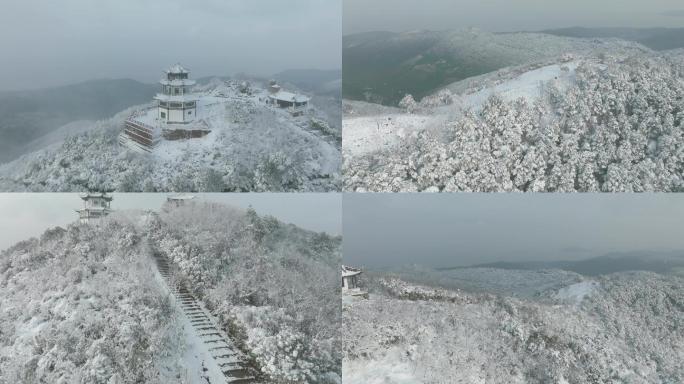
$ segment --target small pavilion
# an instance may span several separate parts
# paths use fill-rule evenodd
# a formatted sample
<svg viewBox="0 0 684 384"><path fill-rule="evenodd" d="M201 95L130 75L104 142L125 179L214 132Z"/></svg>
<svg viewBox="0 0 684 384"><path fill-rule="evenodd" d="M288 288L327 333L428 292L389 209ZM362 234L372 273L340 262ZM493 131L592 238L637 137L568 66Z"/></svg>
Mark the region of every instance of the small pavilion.
<svg viewBox="0 0 684 384"><path fill-rule="evenodd" d="M83 208L75 211L79 214L79 221L84 224L95 223L112 212L110 205L113 197L104 192L88 192L80 195L80 198L83 200L84 204Z"/></svg>

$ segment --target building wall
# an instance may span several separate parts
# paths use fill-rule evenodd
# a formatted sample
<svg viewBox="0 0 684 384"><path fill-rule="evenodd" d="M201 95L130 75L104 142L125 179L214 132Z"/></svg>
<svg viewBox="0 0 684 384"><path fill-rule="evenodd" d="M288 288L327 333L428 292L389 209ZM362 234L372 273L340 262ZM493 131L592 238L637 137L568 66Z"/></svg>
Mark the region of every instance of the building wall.
<svg viewBox="0 0 684 384"><path fill-rule="evenodd" d="M342 278L343 282L343 289L353 289L357 288L357 285L356 276L348 276Z"/></svg>
<svg viewBox="0 0 684 384"><path fill-rule="evenodd" d="M159 107L158 110L158 118L164 121L171 122L187 122L195 120L196 112L196 108L182 109L170 109ZM161 113L163 112L166 114L166 118L162 118Z"/></svg>
<svg viewBox="0 0 684 384"><path fill-rule="evenodd" d="M168 109L160 107L158 109L158 118L164 121L166 121L168 118ZM163 117L162 118L162 114L163 112L165 116Z"/></svg>
<svg viewBox="0 0 684 384"><path fill-rule="evenodd" d="M170 109L169 112L169 117L168 121L171 122L181 122L185 121L182 109Z"/></svg>

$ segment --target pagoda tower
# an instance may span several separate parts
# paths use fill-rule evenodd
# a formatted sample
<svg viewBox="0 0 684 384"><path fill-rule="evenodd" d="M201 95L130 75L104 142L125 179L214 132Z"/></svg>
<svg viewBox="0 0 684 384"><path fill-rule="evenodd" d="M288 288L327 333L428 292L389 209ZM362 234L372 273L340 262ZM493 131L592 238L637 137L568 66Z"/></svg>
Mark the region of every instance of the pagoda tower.
<svg viewBox="0 0 684 384"><path fill-rule="evenodd" d="M189 71L180 64L176 64L165 71L165 78L160 80L161 88L161 92L154 97L158 102L158 113L157 118L161 121L170 124L186 124L195 120L197 111L197 102L199 97L191 92L191 87L195 85L195 81L189 79Z"/></svg>
<svg viewBox="0 0 684 384"><path fill-rule="evenodd" d="M110 204L113 198L104 192L100 193L92 193L90 192L81 194L80 197L84 202L84 208L75 211L79 213L79 218L81 223L86 224L93 222L95 222L111 213Z"/></svg>

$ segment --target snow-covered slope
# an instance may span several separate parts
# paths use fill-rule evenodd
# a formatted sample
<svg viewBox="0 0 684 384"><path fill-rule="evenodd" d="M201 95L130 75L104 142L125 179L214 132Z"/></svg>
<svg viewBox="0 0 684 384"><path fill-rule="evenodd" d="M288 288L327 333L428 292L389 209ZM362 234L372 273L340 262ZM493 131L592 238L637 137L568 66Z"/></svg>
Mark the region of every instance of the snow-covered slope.
<svg viewBox="0 0 684 384"><path fill-rule="evenodd" d="M344 351L343 377L345 383L587 383L676 383L684 381L684 336L682 320L684 308L684 281L681 277L659 275L647 271L600 276L597 280L571 284L549 293L545 300L521 299L485 293L476 294L414 285L395 279L385 279L382 284L385 293L372 294L368 300L359 299L343 303Z"/></svg>
<svg viewBox="0 0 684 384"><path fill-rule="evenodd" d="M0 383L36 382L65 383L122 383L126 382L179 383L183 380L200 384L200 372L187 371L183 359L182 328L172 303L154 279L154 268L134 223L125 217L113 218L99 227L77 225L49 230L38 239L30 239L0 253Z"/></svg>
<svg viewBox="0 0 684 384"><path fill-rule="evenodd" d="M408 115L405 110L356 101L345 101L344 136L343 150L346 156L355 156L390 148L401 143L408 135L424 130L437 131L444 128L445 124L461 115L464 110L481 110L486 100L495 95L507 102L512 102L520 98L532 103L543 96L544 87L551 83L560 90L565 90L574 84L575 73L579 60L563 64L550 64L524 72L519 75L512 75L506 71L499 71L496 75L480 76L476 79L470 79L455 83L445 88L449 92L462 92L464 94L450 95L451 101L449 106L439 106L435 108L416 110ZM428 97L426 103L432 98Z"/></svg>
<svg viewBox="0 0 684 384"><path fill-rule="evenodd" d="M123 127L124 120L135 110L153 106L150 104L131 108L108 120L97 122L87 133L70 136L59 146L45 148L0 166L0 186L7 191L77 191L87 189L114 189L120 191L327 191L339 189L341 157L340 150L340 121L334 120L340 117L327 112L337 103L334 97L323 96L314 98L311 110L302 116L293 117L287 111L266 105L264 85L255 83L247 94L242 93L237 85L214 81L198 89L207 97L219 97L224 101L211 116L212 133L202 138L163 142L150 154L134 153L118 144L117 137Z"/></svg>
<svg viewBox="0 0 684 384"><path fill-rule="evenodd" d="M402 100L403 112L379 107L372 114L372 105L345 102L343 164L345 191L676 191L684 188L682 153L684 130L682 115L684 95L684 66L679 54L629 51L608 51L597 55L564 55L555 59L517 67L506 68L490 74L452 84L416 103L410 96ZM354 114L354 106L362 106L364 113Z"/></svg>

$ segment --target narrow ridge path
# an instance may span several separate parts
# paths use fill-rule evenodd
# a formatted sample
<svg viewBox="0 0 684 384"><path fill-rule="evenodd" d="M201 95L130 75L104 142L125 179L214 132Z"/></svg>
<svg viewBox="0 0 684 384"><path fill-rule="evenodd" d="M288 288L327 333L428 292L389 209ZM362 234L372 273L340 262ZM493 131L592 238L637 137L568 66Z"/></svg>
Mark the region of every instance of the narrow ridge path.
<svg viewBox="0 0 684 384"><path fill-rule="evenodd" d="M160 253L153 251L153 255L158 269L169 289L173 294L191 325L198 338L206 345L216 363L220 368L228 383L234 384L251 383L256 383L255 379L249 372L246 366L244 354L235 347L228 336L218 327L215 319L193 296L183 284L174 284L171 279L170 267L168 259Z"/></svg>

